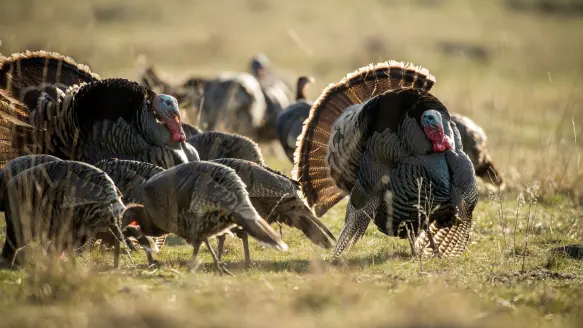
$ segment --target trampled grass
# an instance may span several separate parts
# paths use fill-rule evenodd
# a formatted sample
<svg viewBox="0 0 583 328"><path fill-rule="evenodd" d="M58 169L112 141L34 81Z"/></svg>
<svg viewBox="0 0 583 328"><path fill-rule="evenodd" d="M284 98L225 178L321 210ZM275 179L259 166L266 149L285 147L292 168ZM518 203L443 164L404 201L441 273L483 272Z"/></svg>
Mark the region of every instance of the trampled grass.
<svg viewBox="0 0 583 328"><path fill-rule="evenodd" d="M340 267L327 264L328 252L313 245L297 231L284 227L284 239L291 248L286 254L263 248L251 240L252 269L245 271L240 240L228 239L224 261L236 277L215 277L211 259L204 246L199 257L203 264L196 273L186 273L184 264L191 256L191 246L168 244L156 258L164 264L159 268L148 268L143 253L132 253L134 265L124 256L119 270L111 270L112 251L94 250L79 257L74 265L63 260L50 266L42 254L20 271L0 270L0 327L66 326L87 327L269 326L294 327L396 326L401 327L579 327L583 321L583 263L550 253L553 247L582 242L581 210L582 202L581 134L583 122L581 17L575 11L529 10L546 6L516 7L517 1L331 1L227 0L203 1L125 1L99 0L83 2L24 0L0 2L0 52L5 55L29 49L58 51L88 65L103 77L136 78L136 62L140 53L175 79L191 72L207 75L224 70L246 70L249 57L260 50L267 54L278 72L292 80L299 75L312 74L318 80L308 93L315 99L326 84L340 80L345 74L373 62L395 59L425 66L438 78L433 91L451 111L467 114L487 131L492 155L509 185L501 194L483 187L475 216L470 246L460 259L412 259L407 242L386 237L371 226ZM344 221L345 200L322 218L338 236ZM289 175L291 164L263 147L269 165ZM543 2L533 0L519 2L531 5Z"/></svg>

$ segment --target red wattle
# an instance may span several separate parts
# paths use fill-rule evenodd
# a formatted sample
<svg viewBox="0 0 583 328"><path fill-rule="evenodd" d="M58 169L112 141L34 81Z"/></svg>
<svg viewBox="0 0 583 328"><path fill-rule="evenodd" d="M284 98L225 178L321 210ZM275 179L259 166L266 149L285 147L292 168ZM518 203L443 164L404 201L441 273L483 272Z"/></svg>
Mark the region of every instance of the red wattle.
<svg viewBox="0 0 583 328"><path fill-rule="evenodd" d="M166 124L171 133L171 137L174 142L181 142L185 141L186 138L184 133L179 119L177 118L173 118L175 119L170 119L166 121Z"/></svg>
<svg viewBox="0 0 583 328"><path fill-rule="evenodd" d="M448 149L452 148L448 140L444 135L442 127L436 129L426 128L425 126L424 131L429 140L432 142L432 148L434 152L442 152Z"/></svg>

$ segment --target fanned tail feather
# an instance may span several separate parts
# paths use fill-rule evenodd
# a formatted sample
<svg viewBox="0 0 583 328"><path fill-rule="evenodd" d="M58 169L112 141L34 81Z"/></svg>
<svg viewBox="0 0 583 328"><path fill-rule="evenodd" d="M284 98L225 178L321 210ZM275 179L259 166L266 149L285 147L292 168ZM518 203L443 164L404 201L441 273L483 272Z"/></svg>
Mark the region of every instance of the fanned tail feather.
<svg viewBox="0 0 583 328"><path fill-rule="evenodd" d="M349 74L339 82L328 86L314 103L304 124L294 155L294 168L292 172L292 177L300 182L302 191L309 206L313 208L317 216L321 216L347 195L348 190L343 190L338 186L344 184L342 174L351 174L348 172L332 175L327 158L329 140L334 123L343 113L350 106L363 103L373 97L384 93L389 90L409 88L415 88L428 92L435 83L435 77L430 74L428 70L422 67L395 61L390 61L373 65L369 65Z"/></svg>
<svg viewBox="0 0 583 328"><path fill-rule="evenodd" d="M35 104L36 100L42 91L48 92L50 96L56 99L54 88L60 88L64 91L68 87L86 82L87 83L102 79L90 70L88 66L76 63L72 58L54 52L38 51L27 51L25 52L12 54L10 57L0 58L0 88L7 90L12 97L28 105Z"/></svg>
<svg viewBox="0 0 583 328"><path fill-rule="evenodd" d="M417 253L423 255L432 255L435 251L433 244L437 249L437 253L442 256L449 258L461 256L466 248L467 243L469 239L472 222L471 220L464 220L452 225L442 226L436 221L431 223L428 230L431 236L425 231L421 232L415 241L414 245Z"/></svg>
<svg viewBox="0 0 583 328"><path fill-rule="evenodd" d="M0 57L0 165L4 165L8 161L19 156L37 153L42 149L42 138L43 132L30 125L31 121L30 112L39 106L39 98L45 91L50 102L56 102L57 96L57 88L64 90L71 86L93 81L100 80L99 76L91 71L86 65L78 64L72 59L57 53L42 51L27 51L22 53L15 53L8 57Z"/></svg>

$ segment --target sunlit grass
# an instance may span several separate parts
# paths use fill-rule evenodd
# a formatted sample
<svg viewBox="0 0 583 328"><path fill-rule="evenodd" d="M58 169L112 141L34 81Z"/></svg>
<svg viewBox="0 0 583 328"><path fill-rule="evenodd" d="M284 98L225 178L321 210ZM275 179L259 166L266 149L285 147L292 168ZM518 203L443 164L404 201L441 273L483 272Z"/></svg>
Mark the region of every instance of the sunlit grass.
<svg viewBox="0 0 583 328"><path fill-rule="evenodd" d="M203 265L194 273L186 273L185 264L192 252L190 245L168 245L155 257L164 264L159 268L149 268L143 252L132 253L135 267L122 255L120 270L111 270L112 251L98 249L81 255L75 264L65 262L49 265L43 255L20 271L0 270L0 327L31 327L42 326L117 327L240 326L321 327L372 326L431 327L577 327L583 320L583 268L581 261L560 257L549 252L554 247L582 241L581 211L582 199L581 139L583 132L581 16L510 10L505 0L485 1L444 0L440 1L285 1L249 0L183 1L63 1L20 0L0 3L0 53L41 49L58 51L86 64L103 77L137 78L136 60L140 54L177 80L189 73L214 74L222 70L247 71L248 59L260 50L270 57L274 68L291 81L301 74L315 75L317 81L308 91L312 99L329 83L340 80L345 74L373 62L395 59L427 67L438 79L433 91L451 111L467 114L487 131L494 161L503 173L509 187L499 195L481 184L481 200L475 212L470 245L461 259L412 259L407 242L382 235L372 225L339 267L328 265L329 252L311 244L300 232L284 227L284 239L291 248L285 253L263 248L251 240L252 269L244 271L242 245L238 239L227 239L224 261L236 277L215 277L210 255L203 246L199 258ZM322 218L337 236L343 226L345 200ZM292 164L263 147L269 165L289 175Z"/></svg>

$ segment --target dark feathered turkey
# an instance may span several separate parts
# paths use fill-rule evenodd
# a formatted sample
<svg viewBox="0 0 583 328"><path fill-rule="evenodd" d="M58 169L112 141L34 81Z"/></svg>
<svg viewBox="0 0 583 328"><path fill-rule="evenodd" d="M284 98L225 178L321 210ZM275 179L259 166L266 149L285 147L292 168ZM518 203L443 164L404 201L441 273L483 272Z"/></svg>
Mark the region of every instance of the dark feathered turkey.
<svg viewBox="0 0 583 328"><path fill-rule="evenodd" d="M469 157L475 169L476 176L480 177L485 181L498 186L503 189L505 185L500 172L492 162L492 158L490 154L487 140L487 136L483 129L468 117L457 113L451 113L450 116L459 131L464 151Z"/></svg>
<svg viewBox="0 0 583 328"><path fill-rule="evenodd" d="M249 138L244 136L222 132L210 131L197 134L188 138L187 142L195 148L200 156L201 160L212 160L222 158L234 158L248 160L261 165L265 165L264 159L258 144Z"/></svg>
<svg viewBox="0 0 583 328"><path fill-rule="evenodd" d="M204 242L213 256L218 271L224 274L225 270L220 264L215 252L209 244L207 239L226 232L239 224L245 231L262 243L280 250L287 250L287 246L273 229L261 217L252 205L244 184L233 169L219 164L201 161L188 163L179 165L157 174L148 180L144 188L144 205L128 206L123 217L124 224L135 221L146 235L155 236L167 233L173 233L183 238L194 247L193 262L196 257L201 244Z"/></svg>
<svg viewBox="0 0 583 328"><path fill-rule="evenodd" d="M59 54L41 51L27 52L0 59L0 93L5 120L0 121L5 127L5 145L0 159L5 162L17 154L42 153L52 154L63 159L78 160L90 163L113 157L139 160L165 167L198 159L196 152L184 142L185 136L181 126L178 104L173 97L162 94L158 95L137 83L117 78L102 80L86 66L75 63L72 59ZM27 123L36 129L12 123L15 121Z"/></svg>
<svg viewBox="0 0 583 328"><path fill-rule="evenodd" d="M293 155L295 151L297 138L301 134L304 120L308 118L313 101L307 100L306 95L307 86L316 80L312 77L301 76L297 82L296 101L290 105L283 111L279 115L277 119L276 126L277 133L281 144L288 158L293 163Z"/></svg>
<svg viewBox="0 0 583 328"><path fill-rule="evenodd" d="M46 248L49 240L52 248L59 252L80 246L97 233L104 232L113 233L119 242L124 239L120 226L120 218L125 207L121 200L119 192L107 174L91 165L80 162L57 160L35 166L19 173L6 183L6 187L9 205L5 210L8 220L12 221L12 232L7 234L6 242L9 246L4 248L2 257L10 263L14 258L16 250L27 245L33 240L40 241ZM119 258L120 243L116 243L113 266L117 267Z"/></svg>
<svg viewBox="0 0 583 328"><path fill-rule="evenodd" d="M122 199L125 204L144 204L144 186L149 179L156 174L164 171L164 169L149 163L128 160L108 159L94 165L108 174L122 194ZM126 229L132 230L131 234L140 244L144 249L148 258L152 257L152 253L156 254L164 244L167 234L154 239L154 244L153 246L148 238L141 238L141 231L139 228L124 227ZM135 238L137 234L139 238Z"/></svg>
<svg viewBox="0 0 583 328"><path fill-rule="evenodd" d="M277 222L299 229L315 244L321 247L330 248L336 240L331 231L316 217L312 211L304 202L300 194L299 184L281 173L250 161L231 158L224 158L211 161L234 169L245 185L252 204L259 214L263 218L270 224ZM243 240L246 267L250 266L250 259L246 233L237 233ZM219 241L219 260L221 255L224 242L224 236Z"/></svg>
<svg viewBox="0 0 583 328"><path fill-rule="evenodd" d="M345 225L339 238L334 255L335 259L346 249L350 249L365 231L370 221L374 221L379 230L390 236L407 237L407 231L416 238L413 250L424 252L434 251L446 256L459 256L465 248L469 235L473 210L477 203L477 194L474 170L470 160L463 151L458 129L451 120L447 109L437 98L428 92L436 80L426 69L392 61L362 68L327 88L314 104L301 134L295 156L294 177L300 184L309 205L314 207L318 216L322 215L344 197L349 194Z"/></svg>

